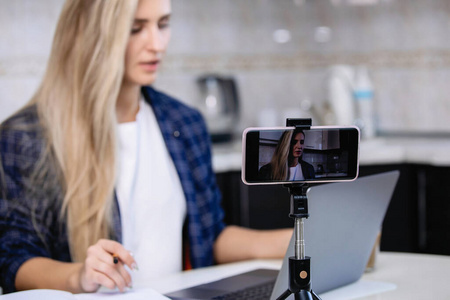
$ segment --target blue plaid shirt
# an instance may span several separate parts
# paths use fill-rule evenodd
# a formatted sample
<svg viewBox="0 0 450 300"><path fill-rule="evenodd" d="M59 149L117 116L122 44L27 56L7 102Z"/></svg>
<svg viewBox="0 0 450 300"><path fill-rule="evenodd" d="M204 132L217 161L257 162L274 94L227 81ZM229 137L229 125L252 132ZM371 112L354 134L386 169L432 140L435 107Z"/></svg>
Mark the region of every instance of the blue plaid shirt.
<svg viewBox="0 0 450 300"><path fill-rule="evenodd" d="M65 223L59 217L62 195L60 191L30 189L29 178L45 146L42 131L37 118L36 108L32 106L4 122L0 134L0 161L3 167L3 174L0 167L0 284L6 293L15 291L15 279L18 268L27 260L34 257L45 257L67 262L71 262ZM213 243L224 227L223 218L223 211L220 204L221 196L217 186L211 164L210 139L203 119L197 111L150 87L144 87L142 91L146 100L152 107L158 122L168 150L173 160L178 173L187 203L187 229L190 252L190 262L194 268L206 266L213 264ZM121 241L120 215L116 198L113 216L114 236L110 238ZM32 129L24 130L12 125L26 125ZM47 174L49 180L57 177L52 174Z"/></svg>

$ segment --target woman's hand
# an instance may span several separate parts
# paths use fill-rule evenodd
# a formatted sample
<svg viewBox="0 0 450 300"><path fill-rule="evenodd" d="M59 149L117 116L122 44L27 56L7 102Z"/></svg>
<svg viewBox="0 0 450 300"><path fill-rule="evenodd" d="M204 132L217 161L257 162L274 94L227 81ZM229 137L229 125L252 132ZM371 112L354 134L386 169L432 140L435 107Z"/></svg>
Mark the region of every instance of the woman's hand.
<svg viewBox="0 0 450 300"><path fill-rule="evenodd" d="M85 292L95 292L100 286L104 286L110 289L117 287L120 291L124 291L128 287L132 287L132 281L129 273L125 268L125 264L130 270L137 269L137 265L131 253L124 248L120 243L110 240L102 239L95 244L89 247L87 251L87 257L80 271L80 275L79 277L81 289ZM118 263L114 263L113 254L117 255L118 259Z"/></svg>
<svg viewBox="0 0 450 300"><path fill-rule="evenodd" d="M90 247L87 251L87 257L84 263L71 263L58 261L45 257L35 257L28 260L23 263L18 270L15 281L16 290L39 289L52 289L69 291L73 293L94 292L102 285L113 290L116 286L120 291L124 291L127 287L131 286L131 277L125 266L132 270L137 268L136 262L132 256L120 243L110 240L99 240L96 244ZM118 261L115 265L113 254L117 254Z"/></svg>

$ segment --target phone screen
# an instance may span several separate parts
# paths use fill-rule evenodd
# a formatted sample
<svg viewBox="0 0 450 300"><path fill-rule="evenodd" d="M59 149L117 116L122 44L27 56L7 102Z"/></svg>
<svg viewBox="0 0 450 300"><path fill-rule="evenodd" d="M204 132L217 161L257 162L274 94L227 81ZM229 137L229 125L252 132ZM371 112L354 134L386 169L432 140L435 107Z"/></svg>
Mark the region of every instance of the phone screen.
<svg viewBox="0 0 450 300"><path fill-rule="evenodd" d="M348 181L356 179L358 175L359 131L356 127L327 127L323 126L300 130L294 127L264 128L249 128L244 131L243 138L243 164L242 178L245 184L269 184L292 183Z"/></svg>

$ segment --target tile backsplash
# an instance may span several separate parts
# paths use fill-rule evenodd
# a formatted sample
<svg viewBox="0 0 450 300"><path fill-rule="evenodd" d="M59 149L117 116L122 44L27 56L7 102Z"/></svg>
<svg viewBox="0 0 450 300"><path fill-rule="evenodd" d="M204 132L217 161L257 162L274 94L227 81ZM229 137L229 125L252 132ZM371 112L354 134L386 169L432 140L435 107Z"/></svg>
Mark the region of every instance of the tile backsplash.
<svg viewBox="0 0 450 300"><path fill-rule="evenodd" d="M238 84L241 108L241 119L237 130L262 124L261 115L268 111L277 117L277 125L283 125L285 116L297 111L300 116L313 116L313 124L322 124L326 121L325 108L328 100L327 85L330 67L336 65L367 66L374 88L374 107L379 132L450 133L450 84L450 0L379 0L374 6L352 6L343 0L172 0L172 40L155 86L189 104L196 105L202 100L196 82L197 77L205 73L216 73L234 76ZM57 17L62 6L63 0L17 0L0 1L0 120L25 103L36 88L44 70ZM310 104L313 110L303 111Z"/></svg>

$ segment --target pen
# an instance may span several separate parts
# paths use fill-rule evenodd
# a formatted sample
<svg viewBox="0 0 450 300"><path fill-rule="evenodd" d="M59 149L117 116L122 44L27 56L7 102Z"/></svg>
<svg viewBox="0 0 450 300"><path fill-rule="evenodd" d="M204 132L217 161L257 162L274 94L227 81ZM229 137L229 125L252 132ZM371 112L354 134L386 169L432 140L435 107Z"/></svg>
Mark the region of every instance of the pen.
<svg viewBox="0 0 450 300"><path fill-rule="evenodd" d="M112 254L113 259L113 263L116 264L119 262L119 258L118 254L114 253L115 254Z"/></svg>

